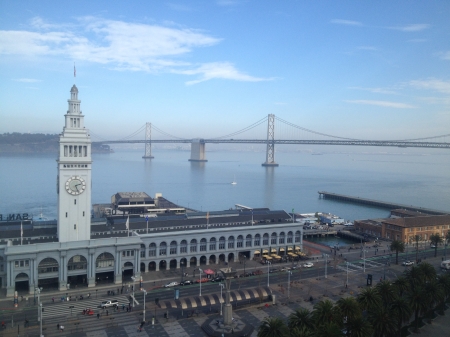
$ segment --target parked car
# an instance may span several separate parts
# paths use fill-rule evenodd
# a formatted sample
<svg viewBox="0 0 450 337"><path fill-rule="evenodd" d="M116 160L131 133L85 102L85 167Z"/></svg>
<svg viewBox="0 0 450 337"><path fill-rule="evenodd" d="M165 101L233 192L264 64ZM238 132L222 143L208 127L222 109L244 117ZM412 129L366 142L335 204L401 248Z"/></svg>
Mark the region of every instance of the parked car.
<svg viewBox="0 0 450 337"><path fill-rule="evenodd" d="M259 275L263 274L263 271L261 270L256 270L252 273L254 273L254 275Z"/></svg>
<svg viewBox="0 0 450 337"><path fill-rule="evenodd" d="M314 266L315 265L311 262L306 262L308 263L305 263L304 262L303 267L308 268L310 268Z"/></svg>
<svg viewBox="0 0 450 337"><path fill-rule="evenodd" d="M180 282L181 287L182 286L189 285L192 285L194 282L191 280L184 280L186 281Z"/></svg>
<svg viewBox="0 0 450 337"><path fill-rule="evenodd" d="M103 301L100 305L99 307L101 308L116 307L119 305L118 300L106 300L108 301Z"/></svg>
<svg viewBox="0 0 450 337"><path fill-rule="evenodd" d="M278 272L278 269L277 268L273 268L269 270L269 273L273 273Z"/></svg>
<svg viewBox="0 0 450 337"><path fill-rule="evenodd" d="M410 260L402 262L402 265L405 266L410 266L414 265L414 262L412 261L408 261Z"/></svg>
<svg viewBox="0 0 450 337"><path fill-rule="evenodd" d="M213 279L211 279L211 282L220 282L224 281L224 277L220 276L218 276Z"/></svg>
<svg viewBox="0 0 450 337"><path fill-rule="evenodd" d="M168 288L169 287L174 287L178 285L179 285L179 283L174 281L175 282L171 282L164 285L164 287Z"/></svg>

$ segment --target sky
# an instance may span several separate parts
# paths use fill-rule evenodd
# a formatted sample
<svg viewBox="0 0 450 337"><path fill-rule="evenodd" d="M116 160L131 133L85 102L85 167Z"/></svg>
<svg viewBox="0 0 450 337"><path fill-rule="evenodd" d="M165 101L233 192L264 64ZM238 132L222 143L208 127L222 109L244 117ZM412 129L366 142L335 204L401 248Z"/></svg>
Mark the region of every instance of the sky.
<svg viewBox="0 0 450 337"><path fill-rule="evenodd" d="M128 136L149 122L169 134L185 138L217 137L245 128L270 114L304 128L337 136L360 139L407 139L450 134L450 1L307 1L225 0L181 1L85 1L63 2L50 0L32 1L1 0L0 6L0 132L61 133L71 86L77 84L86 126L94 139L118 139ZM275 137L283 137L275 125Z"/></svg>

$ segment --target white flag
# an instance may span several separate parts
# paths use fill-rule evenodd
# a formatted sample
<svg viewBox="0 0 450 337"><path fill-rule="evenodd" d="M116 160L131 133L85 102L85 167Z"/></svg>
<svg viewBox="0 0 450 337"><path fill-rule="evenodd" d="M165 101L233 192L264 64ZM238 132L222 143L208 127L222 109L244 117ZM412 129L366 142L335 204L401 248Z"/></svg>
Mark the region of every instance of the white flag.
<svg viewBox="0 0 450 337"><path fill-rule="evenodd" d="M129 230L129 215L128 217L125 225L127 230Z"/></svg>

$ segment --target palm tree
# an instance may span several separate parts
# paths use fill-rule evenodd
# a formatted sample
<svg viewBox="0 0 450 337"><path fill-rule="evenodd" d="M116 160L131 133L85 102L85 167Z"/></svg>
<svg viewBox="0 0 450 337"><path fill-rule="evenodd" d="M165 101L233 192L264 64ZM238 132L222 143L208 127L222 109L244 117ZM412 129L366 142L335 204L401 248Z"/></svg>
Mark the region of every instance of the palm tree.
<svg viewBox="0 0 450 337"><path fill-rule="evenodd" d="M289 331L287 327L282 319L278 317L270 317L263 320L258 330L257 336L260 337L288 337L289 335Z"/></svg>
<svg viewBox="0 0 450 337"><path fill-rule="evenodd" d="M408 282L407 278L403 275L400 275L393 283L393 285L399 296L402 297L405 292L407 291L408 287Z"/></svg>
<svg viewBox="0 0 450 337"><path fill-rule="evenodd" d="M436 269L430 264L428 263L422 263L417 266L420 271L422 272L423 278L424 281L428 281L435 280L437 275Z"/></svg>
<svg viewBox="0 0 450 337"><path fill-rule="evenodd" d="M426 312L427 308L427 301L428 297L425 290L424 289L421 285L415 285L408 293L408 301L411 308L414 312L415 327L414 331L418 333L419 313L423 313ZM413 281L412 284L414 284Z"/></svg>
<svg viewBox="0 0 450 337"><path fill-rule="evenodd" d="M450 274L446 273L447 274L442 274L437 277L437 281L443 292L443 295L440 301L440 307L441 305L440 313L443 313L445 308L445 302L449 299L450 295Z"/></svg>
<svg viewBox="0 0 450 337"><path fill-rule="evenodd" d="M405 250L405 246L404 243L398 240L393 240L390 246L390 250L396 252L396 264L398 264L398 254L399 252L403 252Z"/></svg>
<svg viewBox="0 0 450 337"><path fill-rule="evenodd" d="M374 332L374 336L377 337L391 336L396 330L397 326L397 322L396 317L393 311L388 307L383 306L379 306L370 310L368 317L369 321L372 325Z"/></svg>
<svg viewBox="0 0 450 337"><path fill-rule="evenodd" d="M348 330L347 336L356 337L363 337L372 336L373 330L372 326L369 321L361 316L359 316L347 324L347 332Z"/></svg>
<svg viewBox="0 0 450 337"><path fill-rule="evenodd" d="M333 303L330 300L326 299L319 302L314 305L314 309L312 313L312 315L314 322L316 326L317 327L326 322L331 322L335 320L336 314Z"/></svg>
<svg viewBox="0 0 450 337"><path fill-rule="evenodd" d="M297 328L289 329L290 331L290 337L315 337L315 335L314 331L309 329L305 327L300 327L302 328Z"/></svg>
<svg viewBox="0 0 450 337"><path fill-rule="evenodd" d="M347 328L347 335L350 336L352 335L351 327L353 321L361 316L361 309L358 302L351 295L347 297L343 297L339 299L336 303L336 309L338 313L340 321L344 322Z"/></svg>
<svg viewBox="0 0 450 337"><path fill-rule="evenodd" d="M426 282L425 287L425 291L427 294L427 302L428 306L427 310L429 318L429 322L431 323L431 318L433 309L435 309L436 305L440 302L443 297L444 292L443 291L443 290L435 279L431 281Z"/></svg>
<svg viewBox="0 0 450 337"><path fill-rule="evenodd" d="M415 235L414 238L414 240L416 244L416 263L418 263L418 245L419 241L423 240L421 239L423 238L419 235Z"/></svg>
<svg viewBox="0 0 450 337"><path fill-rule="evenodd" d="M437 233L430 235L430 240L431 244L434 244L435 253L434 256L435 258L437 255L437 250L438 244L443 242L443 240L441 236Z"/></svg>
<svg viewBox="0 0 450 337"><path fill-rule="evenodd" d="M396 296L392 301L390 304L391 310L394 312L397 319L398 325L397 324L398 336L402 337L401 336L401 330L403 323L404 323L408 322L410 317L411 317L412 311L410 307L408 302L406 300L400 296Z"/></svg>
<svg viewBox="0 0 450 337"><path fill-rule="evenodd" d="M393 286L390 281L383 281L379 283L378 283L375 288L376 288L382 300L383 305L388 306L395 294L395 290Z"/></svg>
<svg viewBox="0 0 450 337"><path fill-rule="evenodd" d="M357 302L358 302L362 310L366 310L369 311L379 306L381 306L382 301L377 289L375 288L364 288L366 289L362 290L360 294L358 294L357 298Z"/></svg>
<svg viewBox="0 0 450 337"><path fill-rule="evenodd" d="M344 333L341 328L337 323L331 321L327 321L320 325L316 331L315 336L316 337L345 337Z"/></svg>
<svg viewBox="0 0 450 337"><path fill-rule="evenodd" d="M446 249L448 244L450 240L450 231L447 231L444 238L444 246L445 258L446 256Z"/></svg>
<svg viewBox="0 0 450 337"><path fill-rule="evenodd" d="M412 267L404 272L404 274L408 282L408 290L410 291L415 288L418 287L422 286L425 281L424 269L419 267L420 266L412 266Z"/></svg>
<svg viewBox="0 0 450 337"><path fill-rule="evenodd" d="M314 324L311 313L308 309L303 308L299 308L288 317L288 326L291 331L294 329L302 329L304 328L308 330L312 330L314 328Z"/></svg>

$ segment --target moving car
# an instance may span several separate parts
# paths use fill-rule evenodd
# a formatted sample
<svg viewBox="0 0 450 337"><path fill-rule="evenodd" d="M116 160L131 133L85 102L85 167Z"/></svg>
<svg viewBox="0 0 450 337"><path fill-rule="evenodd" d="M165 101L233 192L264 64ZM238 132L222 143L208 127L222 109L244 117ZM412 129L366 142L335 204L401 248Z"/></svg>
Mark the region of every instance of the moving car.
<svg viewBox="0 0 450 337"><path fill-rule="evenodd" d="M163 286L165 287L174 287L178 285L179 285L179 283L174 281L174 282L167 283L167 284Z"/></svg>
<svg viewBox="0 0 450 337"><path fill-rule="evenodd" d="M101 308L116 307L119 305L118 300L106 300L108 301L103 301L100 305L99 307Z"/></svg>
<svg viewBox="0 0 450 337"><path fill-rule="evenodd" d="M200 280L196 280L196 283L205 283L210 281L211 280L207 278L203 278Z"/></svg>
<svg viewBox="0 0 450 337"><path fill-rule="evenodd" d="M404 266L409 266L414 265L414 262L412 261L407 260L409 261L405 261L401 264Z"/></svg>
<svg viewBox="0 0 450 337"><path fill-rule="evenodd" d="M188 285L192 285L194 282L190 280L186 280L182 282L179 284L182 286Z"/></svg>
<svg viewBox="0 0 450 337"><path fill-rule="evenodd" d="M306 262L308 263L305 263L304 262L303 267L308 268L310 268L314 266L315 265L311 262Z"/></svg>

